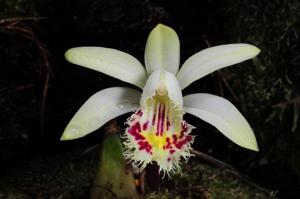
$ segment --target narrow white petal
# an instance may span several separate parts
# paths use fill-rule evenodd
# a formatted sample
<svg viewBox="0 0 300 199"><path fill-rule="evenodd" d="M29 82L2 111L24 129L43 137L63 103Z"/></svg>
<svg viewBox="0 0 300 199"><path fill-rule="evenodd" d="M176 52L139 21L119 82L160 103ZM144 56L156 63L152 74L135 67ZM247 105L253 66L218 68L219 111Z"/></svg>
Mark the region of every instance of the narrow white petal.
<svg viewBox="0 0 300 199"><path fill-rule="evenodd" d="M182 108L183 103L182 98L182 93L178 82L176 78L172 73L162 70L157 70L153 72L152 72L147 81L143 90L143 92L141 100L141 104L142 104L150 97L154 96L157 92L161 92L161 96L162 95L166 94L163 92L167 92L169 98L178 106Z"/></svg>
<svg viewBox="0 0 300 199"><path fill-rule="evenodd" d="M260 51L257 47L249 44L229 44L227 45L222 45L208 48L199 52L188 58L179 71L177 75L178 80L182 89L183 89L193 82L219 69L232 65L239 63L252 58L256 56Z"/></svg>
<svg viewBox="0 0 300 199"><path fill-rule="evenodd" d="M214 126L222 133L228 138L235 143L245 148L253 150L258 152L258 148L255 136L249 124L240 112L236 108L232 103L225 99L214 95L202 93L200 94L194 94L188 95L183 98L184 102L184 111L191 114L196 116Z"/></svg>
<svg viewBox="0 0 300 199"><path fill-rule="evenodd" d="M145 63L148 74L154 71L159 69L163 69L168 71L174 74L176 74L179 68L180 54L180 46L179 39L175 31L171 28L161 24L159 24L151 31L147 40L145 51Z"/></svg>
<svg viewBox="0 0 300 199"><path fill-rule="evenodd" d="M79 138L84 136L96 130L102 126L107 122L112 119L116 117L129 112L134 111L139 107L139 103L141 95L141 92L130 88L118 87L113 87L102 90L98 92L89 98L81 107L73 117L69 123L61 136L61 140L67 140Z"/></svg>
<svg viewBox="0 0 300 199"><path fill-rule="evenodd" d="M69 49L65 54L65 57L69 62L88 68L98 71L134 85L138 86L139 88L143 88L147 78L147 74L145 69L141 63L137 59L130 55L124 52L117 50L108 48L100 47L78 47Z"/></svg>

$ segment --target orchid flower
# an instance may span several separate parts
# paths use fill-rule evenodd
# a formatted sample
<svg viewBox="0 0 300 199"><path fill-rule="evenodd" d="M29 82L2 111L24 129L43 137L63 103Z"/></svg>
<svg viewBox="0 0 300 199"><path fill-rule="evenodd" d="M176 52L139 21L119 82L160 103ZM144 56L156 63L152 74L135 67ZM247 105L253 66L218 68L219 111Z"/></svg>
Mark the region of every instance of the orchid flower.
<svg viewBox="0 0 300 199"><path fill-rule="evenodd" d="M225 99L211 94L199 93L182 96L182 90L195 81L217 70L255 57L260 51L257 47L247 44L230 44L211 47L201 51L188 58L179 70L180 56L180 45L178 37L174 30L160 23L150 32L145 49L145 67L134 57L124 52L110 48L98 47L78 47L69 49L65 55L66 59L72 63L98 71L139 87L142 91L124 87L114 87L101 90L89 98L76 113L67 126L60 140L69 140L82 137L96 130L112 119L128 112L134 112L126 122L128 126L123 137L125 149L124 155L126 159L131 160L134 165L142 169L149 163L155 161L159 166L159 171L167 174L180 170L180 159L187 159L191 156L190 151L194 138L190 133L194 127L183 120L184 113L189 113L205 121L214 126L229 139L235 143L245 148L258 151L255 135L247 121L232 103Z"/></svg>

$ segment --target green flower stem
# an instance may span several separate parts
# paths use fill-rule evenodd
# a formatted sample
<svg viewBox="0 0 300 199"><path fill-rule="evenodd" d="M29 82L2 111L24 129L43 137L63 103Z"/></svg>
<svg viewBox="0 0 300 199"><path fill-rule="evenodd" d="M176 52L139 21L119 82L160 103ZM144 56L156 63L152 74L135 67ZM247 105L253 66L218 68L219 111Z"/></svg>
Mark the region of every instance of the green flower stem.
<svg viewBox="0 0 300 199"><path fill-rule="evenodd" d="M127 167L123 155L123 147L118 133L119 129L114 122L110 122L109 126L106 129L106 134L103 142L102 147L100 154L100 160L97 173L91 190L90 199L120 198L138 198L136 187L134 181L132 170Z"/></svg>

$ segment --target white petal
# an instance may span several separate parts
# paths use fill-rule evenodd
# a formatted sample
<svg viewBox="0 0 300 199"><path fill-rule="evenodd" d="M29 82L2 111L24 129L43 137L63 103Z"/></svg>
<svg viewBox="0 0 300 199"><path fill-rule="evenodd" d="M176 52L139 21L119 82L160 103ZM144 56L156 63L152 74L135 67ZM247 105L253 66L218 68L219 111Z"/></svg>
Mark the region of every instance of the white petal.
<svg viewBox="0 0 300 199"><path fill-rule="evenodd" d="M217 70L228 66L233 65L254 57L261 51L258 48L252 45L246 44L229 44L227 45L222 45L208 48L199 52L188 58L179 71L177 75L178 80L182 89L183 89L193 82Z"/></svg>
<svg viewBox="0 0 300 199"><path fill-rule="evenodd" d="M145 69L142 65L137 59L130 55L124 52L117 50L108 48L100 47L77 47L69 49L65 54L65 57L69 62L95 70L132 84L137 86L142 89L147 79L147 74Z"/></svg>
<svg viewBox="0 0 300 199"><path fill-rule="evenodd" d="M253 150L258 151L258 148L255 136L250 126L246 120L240 112L227 100L223 98L214 95L202 93L200 94L194 94L188 95L183 98L184 102L184 111L191 114L196 116L205 121L216 127L218 130L235 143L245 148Z"/></svg>
<svg viewBox="0 0 300 199"><path fill-rule="evenodd" d="M178 82L176 78L172 73L162 70L159 70L152 72L147 81L143 90L143 92L141 100L141 104L144 104L145 100L146 100L150 97L154 96L156 92L167 92L168 96L177 106L181 107L181 111L183 103L182 98L182 93Z"/></svg>
<svg viewBox="0 0 300 199"><path fill-rule="evenodd" d="M96 130L102 126L107 122L112 119L116 117L129 112L134 111L139 107L141 92L130 88L116 87L101 90L89 98L81 107L73 117L69 123L61 136L61 140L67 140L79 138L84 136Z"/></svg>
<svg viewBox="0 0 300 199"><path fill-rule="evenodd" d="M178 37L175 31L171 28L161 24L159 24L151 31L147 40L145 51L145 63L148 74L154 71L159 69L163 69L168 71L174 74L176 74L179 68L180 54L180 45Z"/></svg>

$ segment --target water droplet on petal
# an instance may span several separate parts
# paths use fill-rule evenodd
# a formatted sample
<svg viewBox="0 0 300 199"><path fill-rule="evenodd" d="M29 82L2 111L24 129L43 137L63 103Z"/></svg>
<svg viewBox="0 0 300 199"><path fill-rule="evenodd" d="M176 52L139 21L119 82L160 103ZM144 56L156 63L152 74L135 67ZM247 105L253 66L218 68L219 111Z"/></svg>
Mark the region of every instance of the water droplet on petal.
<svg viewBox="0 0 300 199"><path fill-rule="evenodd" d="M118 105L118 108L123 109L131 109L135 106L133 104L128 101L124 101L124 102Z"/></svg>
<svg viewBox="0 0 300 199"><path fill-rule="evenodd" d="M66 130L66 132L65 132L68 138L73 139L71 138L76 138L81 137L81 128L79 126L75 125L70 125Z"/></svg>

